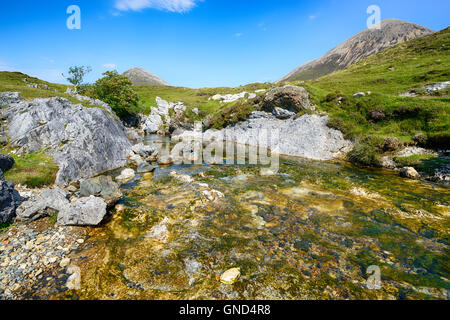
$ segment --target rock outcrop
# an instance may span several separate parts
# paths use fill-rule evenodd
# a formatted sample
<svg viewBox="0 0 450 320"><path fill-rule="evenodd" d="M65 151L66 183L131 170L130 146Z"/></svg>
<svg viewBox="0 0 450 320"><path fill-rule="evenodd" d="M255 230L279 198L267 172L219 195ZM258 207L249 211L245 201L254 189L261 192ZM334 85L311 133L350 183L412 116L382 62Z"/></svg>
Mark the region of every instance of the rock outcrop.
<svg viewBox="0 0 450 320"><path fill-rule="evenodd" d="M59 212L69 206L70 202L68 199L69 195L64 191L60 189L57 188L53 189L49 189L45 190L39 195L33 197L24 202L18 207L16 212L18 220L25 221L33 221L43 217L58 213Z"/></svg>
<svg viewBox="0 0 450 320"><path fill-rule="evenodd" d="M20 204L21 198L18 192L14 188L14 183L0 179L0 224L9 223L7 222L12 222L16 215L16 207Z"/></svg>
<svg viewBox="0 0 450 320"><path fill-rule="evenodd" d="M0 171L2 171L4 172L11 169L13 167L14 163L14 159L8 155L0 154Z"/></svg>
<svg viewBox="0 0 450 320"><path fill-rule="evenodd" d="M105 201L101 198L91 196L89 197L81 198L67 206L64 210L60 211L58 215L57 222L59 225L70 226L96 226L100 224L106 216L107 210L107 205Z"/></svg>
<svg viewBox="0 0 450 320"><path fill-rule="evenodd" d="M303 110L314 110L314 107L310 105L308 92L302 87L287 85L287 86L275 88L271 90L265 95L264 100L262 104L263 111L280 113L279 109L283 109L292 112L297 113Z"/></svg>
<svg viewBox="0 0 450 320"><path fill-rule="evenodd" d="M272 150L272 152L285 155L297 156L317 160L330 160L339 157L350 150L352 146L351 142L344 139L343 135L340 131L327 127L328 117L324 117L316 115L304 115L296 119L281 120L277 119L271 114L261 112L257 112L248 120L221 130L209 130L200 135L207 141L230 141L247 145L264 147ZM187 131L176 137L174 139L193 138L200 137L195 132Z"/></svg>
<svg viewBox="0 0 450 320"><path fill-rule="evenodd" d="M47 150L59 167L55 183L59 186L65 186L84 178L88 178L103 172L125 166L127 162L127 156L132 146L128 139L123 125L104 110L99 108L85 108L81 104L75 105L63 98L56 98L36 99L31 102L23 101L17 93L0 93L0 103L7 106L3 112L8 126L7 134L13 147L20 147L19 152L24 153L34 152L40 150Z"/></svg>
<svg viewBox="0 0 450 320"><path fill-rule="evenodd" d="M156 99L156 107L153 107L149 116L141 115L141 128L145 133L149 134L153 134L157 133L161 135L164 135L174 131L179 127L183 127L186 129L190 129L194 126L184 121L186 120L185 116L186 106L181 102L174 103L172 102L168 102L158 97Z"/></svg>
<svg viewBox="0 0 450 320"><path fill-rule="evenodd" d="M308 80L315 79L320 77L345 68L369 56L396 45L422 36L428 35L433 33L433 31L422 26L407 22L394 19L389 19L382 22L381 29L367 29L347 40L330 51L320 58L307 63L297 68L277 82L300 80Z"/></svg>

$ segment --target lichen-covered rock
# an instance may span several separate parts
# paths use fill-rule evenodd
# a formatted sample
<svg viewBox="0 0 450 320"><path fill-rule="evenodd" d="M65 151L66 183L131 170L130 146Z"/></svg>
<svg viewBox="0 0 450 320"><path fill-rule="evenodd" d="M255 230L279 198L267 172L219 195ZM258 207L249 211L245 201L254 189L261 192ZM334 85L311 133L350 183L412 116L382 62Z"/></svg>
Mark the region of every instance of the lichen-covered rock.
<svg viewBox="0 0 450 320"><path fill-rule="evenodd" d="M264 111L271 112L277 107L283 109L296 113L302 110L314 110L314 107L310 105L308 92L302 87L287 85L287 86L275 88L269 91L266 95L263 102L262 108Z"/></svg>
<svg viewBox="0 0 450 320"><path fill-rule="evenodd" d="M24 202L17 208L16 212L18 220L25 221L33 221L46 216L59 212L65 208L70 204L67 193L60 189L56 188L52 189L44 190L40 195L32 197L32 198Z"/></svg>
<svg viewBox="0 0 450 320"><path fill-rule="evenodd" d="M103 198L106 202L108 206L112 206L118 202L122 197L122 192L121 192L118 184L114 182L110 176L99 176L91 179L83 180L80 184L80 196L85 197L94 196Z"/></svg>
<svg viewBox="0 0 450 320"><path fill-rule="evenodd" d="M107 211L107 205L105 201L101 198L91 196L89 197L81 198L67 206L64 210L60 211L58 215L57 222L59 225L72 226L96 226L100 224L103 220L106 215Z"/></svg>
<svg viewBox="0 0 450 320"><path fill-rule="evenodd" d="M405 178L414 179L418 179L420 178L420 174L412 167L406 167L401 169L400 170L400 176Z"/></svg>
<svg viewBox="0 0 450 320"><path fill-rule="evenodd" d="M16 207L20 204L21 198L18 192L14 189L14 185L12 182L6 181L0 179L0 224L9 223L7 222L12 222L16 215Z"/></svg>
<svg viewBox="0 0 450 320"><path fill-rule="evenodd" d="M12 168L14 164L14 159L11 157L7 155L3 154L0 153L0 170L5 172L6 171Z"/></svg>
<svg viewBox="0 0 450 320"><path fill-rule="evenodd" d="M122 167L127 164L127 155L131 149L131 145L126 135L124 126L112 116L102 109L98 108L85 108L81 104L75 105L63 98L56 98L36 99L30 103L16 97L15 93L12 98L10 93L0 93L0 101L8 101L8 106L4 112L8 128L7 134L10 138L11 146L20 147L19 152L27 153L45 149L52 155L59 168L56 179L55 184L59 186L66 186L81 179L90 177L106 171Z"/></svg>

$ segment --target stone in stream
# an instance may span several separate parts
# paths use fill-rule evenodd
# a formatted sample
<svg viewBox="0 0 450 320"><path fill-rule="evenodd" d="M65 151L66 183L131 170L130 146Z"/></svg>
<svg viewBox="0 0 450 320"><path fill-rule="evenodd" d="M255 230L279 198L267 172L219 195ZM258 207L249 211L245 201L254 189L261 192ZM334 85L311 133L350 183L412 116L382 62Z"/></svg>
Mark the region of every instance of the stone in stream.
<svg viewBox="0 0 450 320"><path fill-rule="evenodd" d="M138 173L146 173L153 172L155 169L155 167L146 162L141 162L138 167L137 170Z"/></svg>
<svg viewBox="0 0 450 320"><path fill-rule="evenodd" d="M101 198L92 196L88 197L82 198L74 202L73 202L61 211L60 211L58 215L57 222L59 225L70 226L96 226L100 224L103 220L106 215L107 211L107 205L105 201Z"/></svg>
<svg viewBox="0 0 450 320"><path fill-rule="evenodd" d="M134 178L135 177L135 173L133 169L127 168L128 169L124 169L119 176L116 177L115 180L122 181L130 180Z"/></svg>
<svg viewBox="0 0 450 320"><path fill-rule="evenodd" d="M40 195L34 196L21 204L17 209L17 219L23 221L33 221L38 219L58 212L66 208L70 203L68 199L68 194L64 191L60 189L56 188L52 189L44 190Z"/></svg>
<svg viewBox="0 0 450 320"><path fill-rule="evenodd" d="M110 176L99 176L91 179L83 180L80 184L80 195L83 197L94 196L103 198L106 202L109 207L117 203L122 197L122 192L121 192L118 184L114 182Z"/></svg>
<svg viewBox="0 0 450 320"><path fill-rule="evenodd" d="M414 179L418 179L420 178L420 174L412 167L406 167L401 169L400 170L400 176L405 178Z"/></svg>
<svg viewBox="0 0 450 320"><path fill-rule="evenodd" d="M148 145L143 145L145 144L142 143L132 146L132 151L136 154L140 156L145 159L153 155L157 150L156 148Z"/></svg>
<svg viewBox="0 0 450 320"><path fill-rule="evenodd" d="M240 276L241 275L240 268L233 268L226 271L221 275L220 280L223 284L226 284L231 285L235 283Z"/></svg>

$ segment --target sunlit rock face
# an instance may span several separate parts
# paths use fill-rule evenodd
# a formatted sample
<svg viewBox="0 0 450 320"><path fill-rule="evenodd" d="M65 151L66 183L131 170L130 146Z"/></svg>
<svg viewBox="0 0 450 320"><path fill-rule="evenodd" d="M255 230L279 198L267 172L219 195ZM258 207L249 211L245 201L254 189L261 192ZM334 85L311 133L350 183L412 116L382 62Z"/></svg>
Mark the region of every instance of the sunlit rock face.
<svg viewBox="0 0 450 320"><path fill-rule="evenodd" d="M65 186L81 179L90 177L103 172L124 166L127 162L127 155L131 149L131 145L128 139L123 125L105 110L98 108L87 108L79 104L75 105L63 98L36 99L30 103L15 96L1 94L5 98L0 100L5 102L6 107L4 111L8 128L7 134L13 147L20 147L20 152L27 153L42 150L48 150L59 167L55 184L61 186Z"/></svg>

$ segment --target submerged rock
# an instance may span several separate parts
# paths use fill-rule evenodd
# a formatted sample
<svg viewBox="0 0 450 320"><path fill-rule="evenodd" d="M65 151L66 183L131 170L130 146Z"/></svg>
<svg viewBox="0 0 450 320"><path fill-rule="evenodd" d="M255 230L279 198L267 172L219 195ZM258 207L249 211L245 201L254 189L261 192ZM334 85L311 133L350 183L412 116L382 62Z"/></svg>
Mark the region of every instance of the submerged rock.
<svg viewBox="0 0 450 320"><path fill-rule="evenodd" d="M96 226L100 224L103 220L106 215L107 203L101 198L90 196L91 197L82 198L72 203L58 213L57 223L60 225L71 226Z"/></svg>
<svg viewBox="0 0 450 320"><path fill-rule="evenodd" d="M235 283L240 276L241 275L240 268L233 268L228 270L221 275L220 280L223 284L226 284L231 285Z"/></svg>
<svg viewBox="0 0 450 320"><path fill-rule="evenodd" d="M22 203L17 209L17 219L23 221L32 221L59 212L67 207L71 203L68 199L68 194L64 191L58 188L45 190L39 195L32 198Z"/></svg>
<svg viewBox="0 0 450 320"><path fill-rule="evenodd" d="M87 197L92 195L103 198L106 202L109 207L117 203L122 197L122 192L121 192L118 184L114 182L110 176L101 176L85 180L80 183L80 195L83 197Z"/></svg>
<svg viewBox="0 0 450 320"><path fill-rule="evenodd" d="M169 233L167 227L167 223L169 222L168 218L165 218L165 219L153 227L145 236L145 238L163 242L167 240Z"/></svg>
<svg viewBox="0 0 450 320"><path fill-rule="evenodd" d="M114 179L120 181L130 180L134 178L135 177L135 173L133 169L132 169L126 168L128 169L124 169L119 176L118 176Z"/></svg>
<svg viewBox="0 0 450 320"><path fill-rule="evenodd" d="M55 184L59 186L66 186L81 179L90 177L100 173L124 166L127 162L127 155L131 149L131 145L126 135L124 126L106 111L100 108L85 108L81 104L75 105L65 99L59 97L55 98L37 99L31 102L15 98L8 98L11 93L0 93L0 100L9 102L4 113L8 127L7 134L10 138L10 142L13 147L20 147L19 152L25 153L34 152L45 149L52 155L59 168L56 178Z"/></svg>
<svg viewBox="0 0 450 320"><path fill-rule="evenodd" d="M140 163L137 169L137 172L140 173L146 173L153 172L156 168L153 166L146 162L141 162L143 163Z"/></svg>

